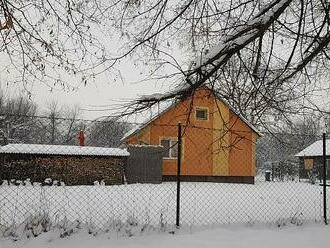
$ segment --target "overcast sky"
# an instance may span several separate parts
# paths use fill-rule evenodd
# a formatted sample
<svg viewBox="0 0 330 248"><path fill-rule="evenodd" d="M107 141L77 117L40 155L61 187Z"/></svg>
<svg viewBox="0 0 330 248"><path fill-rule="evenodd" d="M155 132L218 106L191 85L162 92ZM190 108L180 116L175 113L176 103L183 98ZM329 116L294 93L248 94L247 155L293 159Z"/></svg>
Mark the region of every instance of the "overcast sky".
<svg viewBox="0 0 330 248"><path fill-rule="evenodd" d="M106 74L99 76L93 81L89 81L86 86L80 86L76 91L68 91L61 89L50 91L49 87L39 82L32 83L27 86L31 94L31 99L38 104L40 114L45 111L47 104L53 101L57 101L62 105L79 105L82 110L82 118L90 119L94 119L98 117L110 115L112 107L117 104L137 98L138 96L168 91L173 83L171 79L165 82L151 81L137 83L143 78L147 77L148 65L136 67L133 62L128 59L126 61L122 61L119 68L121 73L116 79ZM0 87L6 96L16 96L20 94L28 94L21 83L11 84L7 85L8 78L14 75L8 75L3 66L9 63L8 59L4 56L0 56ZM324 88L328 88L328 90L315 92L314 100L317 105L323 107L330 109L330 82L326 77L322 82ZM172 45L170 50L174 49L174 54L180 64L188 58L183 56L183 52L177 48L175 50ZM111 50L116 51L115 41L111 40ZM284 52L283 45L280 49ZM81 79L77 77L78 83ZM107 37L102 37L105 41ZM68 82L70 85L70 78Z"/></svg>
<svg viewBox="0 0 330 248"><path fill-rule="evenodd" d="M50 91L50 88L45 85L38 83L33 84L29 89L32 92L31 99L38 104L39 110L42 113L46 108L48 103L54 100L59 102L62 105L67 105L71 106L78 105L82 108L81 118L93 119L111 114L112 107L124 101L126 102L142 95L150 94L158 92L164 92L170 89L169 88L170 84L163 84L155 81L141 82L136 82L146 75L139 75L144 68L136 68L131 62L126 62L121 65L121 77L117 77L117 81L105 75L97 77L95 81L91 81L85 86L80 86L80 88L74 91L56 90ZM7 85L4 73L0 73L0 78L1 88L5 95L10 96L16 96L20 94L26 94L26 92L20 83ZM330 107L330 91L328 90L321 92L315 92L314 100L317 105L326 107L328 110ZM329 87L330 85L324 79L324 86Z"/></svg>
<svg viewBox="0 0 330 248"><path fill-rule="evenodd" d="M145 75L140 74L143 70L143 68L136 68L131 62L125 62L120 67L122 75L115 80L107 75L103 75L96 78L95 81L89 81L86 86L80 86L76 91L68 91L60 89L51 91L49 87L40 83L35 83L29 86L29 90L32 94L30 99L38 104L40 112L43 112L46 108L48 103L54 100L59 102L62 105L78 105L83 109L82 116L84 118L91 119L110 114L112 106L124 101L126 102L142 95L150 94L158 92L163 92L169 89L168 86L155 81L139 82ZM0 73L0 78L1 88L6 96L15 96L28 93L20 83L7 85L6 75L4 73Z"/></svg>

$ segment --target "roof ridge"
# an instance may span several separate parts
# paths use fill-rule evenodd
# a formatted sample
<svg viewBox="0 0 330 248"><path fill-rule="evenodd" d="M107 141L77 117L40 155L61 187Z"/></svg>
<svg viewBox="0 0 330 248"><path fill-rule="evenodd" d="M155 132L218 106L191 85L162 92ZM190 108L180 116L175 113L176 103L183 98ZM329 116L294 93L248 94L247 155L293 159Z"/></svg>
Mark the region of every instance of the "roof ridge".
<svg viewBox="0 0 330 248"><path fill-rule="evenodd" d="M320 139L318 140L317 140L299 152L294 155L296 157L318 157L323 155L323 141L324 140ZM330 144L330 139L326 139L326 144L328 144L329 142L329 145L326 146L326 156L330 156Z"/></svg>
<svg viewBox="0 0 330 248"><path fill-rule="evenodd" d="M121 139L121 141L124 141L131 136L135 134L140 130L144 128L161 116L161 115L165 113L175 106L183 101L183 100L180 101L171 103L168 107L161 111L155 116L127 132ZM261 132L243 116L237 112L231 104L230 104L218 94L213 94L217 99L221 101L226 105L227 105L230 110L236 115L250 128L257 134L260 136L263 136ZM210 87L206 85L201 85L197 90L203 87L206 88L212 92L214 92Z"/></svg>

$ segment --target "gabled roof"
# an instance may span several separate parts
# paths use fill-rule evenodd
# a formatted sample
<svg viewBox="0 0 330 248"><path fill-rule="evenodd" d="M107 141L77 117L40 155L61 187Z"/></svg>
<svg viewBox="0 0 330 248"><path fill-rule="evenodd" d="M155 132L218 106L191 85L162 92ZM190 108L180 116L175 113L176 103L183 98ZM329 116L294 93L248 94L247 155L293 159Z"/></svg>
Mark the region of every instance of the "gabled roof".
<svg viewBox="0 0 330 248"><path fill-rule="evenodd" d="M126 149L114 148L99 147L85 146L80 146L58 145L34 144L9 144L4 146L0 146L0 154L29 154L52 155L68 155L75 156L73 155L80 156L119 156L121 157L126 156L130 156Z"/></svg>
<svg viewBox="0 0 330 248"><path fill-rule="evenodd" d="M323 140L318 140L295 155L297 157L316 157L323 156ZM326 156L330 156L330 139L327 139L326 142Z"/></svg>
<svg viewBox="0 0 330 248"><path fill-rule="evenodd" d="M121 139L121 141L125 141L125 140L133 135L134 135L154 121L164 114L169 111L180 103L182 102L181 100L181 102L177 102L173 103L161 111L155 116L146 121L140 125L138 125L124 134L124 135ZM254 125L253 125L245 118L240 114L225 100L218 95L217 94L217 99L221 101L236 115L249 127L257 134L260 136L264 136L260 133ZM205 86L204 87L208 89L209 89L209 87Z"/></svg>
<svg viewBox="0 0 330 248"><path fill-rule="evenodd" d="M218 100L222 101L226 106L228 106L229 109L236 115L249 127L257 134L261 137L262 136L264 135L252 124L244 117L235 110L226 100L222 98L218 95L217 96Z"/></svg>
<svg viewBox="0 0 330 248"><path fill-rule="evenodd" d="M129 137L136 134L139 131L146 127L155 120L157 119L164 114L176 106L179 103L172 103L161 111L158 112L158 114L141 124L136 126L124 134L122 138L121 137L121 141L122 141L126 140Z"/></svg>

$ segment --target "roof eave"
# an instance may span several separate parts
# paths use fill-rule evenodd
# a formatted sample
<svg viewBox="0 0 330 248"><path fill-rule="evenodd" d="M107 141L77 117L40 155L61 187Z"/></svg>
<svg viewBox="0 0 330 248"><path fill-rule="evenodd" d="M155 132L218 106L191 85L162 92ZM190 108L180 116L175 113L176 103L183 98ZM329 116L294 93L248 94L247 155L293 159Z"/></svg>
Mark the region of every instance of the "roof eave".
<svg viewBox="0 0 330 248"><path fill-rule="evenodd" d="M130 134L126 137L121 138L121 142L123 142L123 144L126 140L135 135L144 128L146 127L161 116L161 115L165 113L175 106L181 102L182 101L173 103L158 114L154 117L152 118L148 121L143 124L136 130ZM244 117L238 113L237 112L226 100L222 99L219 95L215 95L216 98L221 101L236 115L255 133L260 137L263 137L263 134L253 125ZM203 86L210 90L211 90L209 87L205 86Z"/></svg>

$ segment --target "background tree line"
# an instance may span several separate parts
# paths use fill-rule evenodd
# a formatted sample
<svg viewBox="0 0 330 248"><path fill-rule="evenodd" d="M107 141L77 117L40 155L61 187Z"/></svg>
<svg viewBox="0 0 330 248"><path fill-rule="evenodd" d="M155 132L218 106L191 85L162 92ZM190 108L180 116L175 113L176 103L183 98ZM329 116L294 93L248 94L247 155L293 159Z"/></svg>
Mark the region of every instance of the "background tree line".
<svg viewBox="0 0 330 248"><path fill-rule="evenodd" d="M81 118L81 114L79 106L61 106L59 102L53 101L48 103L45 109L41 111L36 104L25 96L11 97L6 97L0 93L0 139L2 143L19 143L42 144L50 144L73 145L78 144L77 137L79 131L82 130L85 132L86 140L86 145L95 146L101 146L114 147L118 146L124 133L130 129L130 124L124 122L120 122L111 118L105 118L97 120L85 120Z"/></svg>
<svg viewBox="0 0 330 248"><path fill-rule="evenodd" d="M298 158L294 156L296 154L316 141L322 139L322 133L330 133L330 116L326 117L322 114L315 112L315 113L307 115L293 122L283 125L280 132L269 132L264 133L264 136L259 139L257 145L257 167L260 172L275 169L275 173L279 177L276 179L284 180L285 178L291 178L298 175L299 169L299 163Z"/></svg>
<svg viewBox="0 0 330 248"><path fill-rule="evenodd" d="M145 71L149 72L144 83L157 80L164 84L168 90L163 96L137 99L124 106L117 114L128 115L143 111L168 100L177 101L192 95L200 85L209 84L211 89L229 102L235 109L252 123L259 126L265 126L269 115L280 115L290 118L292 113L301 113L310 107L322 110L313 104L313 93L329 88L324 83L329 75L330 11L329 1L323 0L201 0L178 1L174 0L126 0L64 1L56 0L44 1L36 0L22 1L0 0L0 53L4 58L2 74L8 83L21 82L29 95L33 84L46 84L50 89L75 90L91 81L98 82L98 75L106 75L106 78L118 77L119 63L131 60Z"/></svg>
<svg viewBox="0 0 330 248"><path fill-rule="evenodd" d="M81 118L81 114L79 106L61 106L57 101L50 102L43 111L39 110L37 105L34 102L23 96L13 97L9 98L0 93L0 139L2 143L56 144L59 145L78 145L77 135L80 130L84 130L86 137L86 145L91 146L112 147L116 147L120 145L120 140L126 132L132 128L132 124L119 121L110 117L96 120L85 120ZM259 172L269 169L269 164L274 162L283 165L280 169L282 175L297 175L298 171L298 160L293 156L298 152L317 140L321 139L321 134L325 131L330 133L330 118L324 118L323 114L317 112L310 114L291 122L282 123L280 131L273 132L270 130L265 131L263 136L257 142L257 168Z"/></svg>

